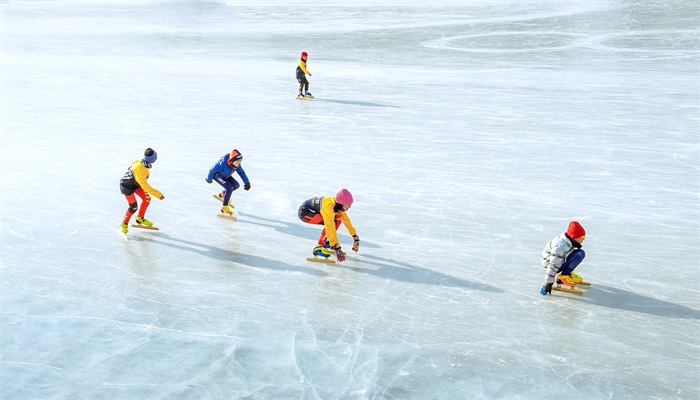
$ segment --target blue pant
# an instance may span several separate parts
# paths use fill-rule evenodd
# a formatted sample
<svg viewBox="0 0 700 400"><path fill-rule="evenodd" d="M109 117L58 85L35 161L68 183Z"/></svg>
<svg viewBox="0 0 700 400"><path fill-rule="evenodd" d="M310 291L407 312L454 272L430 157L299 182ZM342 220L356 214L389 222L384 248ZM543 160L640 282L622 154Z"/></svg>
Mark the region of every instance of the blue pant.
<svg viewBox="0 0 700 400"><path fill-rule="evenodd" d="M568 255L564 262L558 271L561 275L570 275L578 265L582 262L585 257L585 252L581 249L577 249Z"/></svg>
<svg viewBox="0 0 700 400"><path fill-rule="evenodd" d="M218 176L213 179L224 188L223 193L224 193L223 200L223 205L228 205L232 192L236 190L241 186L232 176L225 178Z"/></svg>

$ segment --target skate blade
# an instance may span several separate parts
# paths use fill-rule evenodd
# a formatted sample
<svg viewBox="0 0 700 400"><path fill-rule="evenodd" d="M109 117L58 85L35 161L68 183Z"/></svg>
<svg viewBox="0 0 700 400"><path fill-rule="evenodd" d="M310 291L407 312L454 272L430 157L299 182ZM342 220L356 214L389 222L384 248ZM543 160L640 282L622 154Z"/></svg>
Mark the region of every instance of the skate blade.
<svg viewBox="0 0 700 400"><path fill-rule="evenodd" d="M216 215L219 217L235 220L238 218L232 215L229 215L221 213L220 213Z"/></svg>
<svg viewBox="0 0 700 400"><path fill-rule="evenodd" d="M553 286L552 289L558 291L573 293L581 295L583 295L583 291L578 289L568 288L563 287L559 286Z"/></svg>
<svg viewBox="0 0 700 400"><path fill-rule="evenodd" d="M315 257L310 257L306 259L308 260L306 261L325 263L335 263L335 260L329 259L331 258Z"/></svg>
<svg viewBox="0 0 700 400"><path fill-rule="evenodd" d="M223 202L223 198L217 195L213 195L214 198L218 200ZM229 202L229 207L231 208L235 208L235 206L234 205L230 203L230 200Z"/></svg>
<svg viewBox="0 0 700 400"><path fill-rule="evenodd" d="M305 97L301 97L297 96L296 99L299 100L307 100L307 98Z"/></svg>
<svg viewBox="0 0 700 400"><path fill-rule="evenodd" d="M137 224L132 224L131 226L136 228L152 230L159 230L159 228L155 226L150 226L150 227L145 225Z"/></svg>
<svg viewBox="0 0 700 400"><path fill-rule="evenodd" d="M121 231L119 231L120 236L121 236L124 241L128 241L128 235L125 233Z"/></svg>

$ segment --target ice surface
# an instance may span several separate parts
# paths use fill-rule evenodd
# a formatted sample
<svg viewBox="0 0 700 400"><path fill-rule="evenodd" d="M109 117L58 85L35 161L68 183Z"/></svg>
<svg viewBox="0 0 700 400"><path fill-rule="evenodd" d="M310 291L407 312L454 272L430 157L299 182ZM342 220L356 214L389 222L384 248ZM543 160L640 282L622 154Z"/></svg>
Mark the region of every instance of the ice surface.
<svg viewBox="0 0 700 400"><path fill-rule="evenodd" d="M1 398L14 399L304 398L311 399L631 398L690 399L700 398L700 94L698 6L695 1L592 1L336 2L312 0L303 3L190 1L7 1L2 3L1 118ZM348 187L356 201L349 213L363 242L359 253L334 266L306 262L320 228L299 222L295 211L304 199L336 192ZM538 294L545 273L539 265L540 251L574 218L587 228L586 259L577 272L594 284L583 296ZM119 238L119 224L127 205L117 186L122 173L150 145L160 154L148 181L166 196L153 202L146 215L162 229L158 232L132 230L128 243ZM238 222L216 218L218 185L203 182L211 165L233 147L241 149L253 189L233 194ZM312 101L297 102L294 71L300 51L308 51ZM349 251L351 241L342 227L341 243Z"/></svg>

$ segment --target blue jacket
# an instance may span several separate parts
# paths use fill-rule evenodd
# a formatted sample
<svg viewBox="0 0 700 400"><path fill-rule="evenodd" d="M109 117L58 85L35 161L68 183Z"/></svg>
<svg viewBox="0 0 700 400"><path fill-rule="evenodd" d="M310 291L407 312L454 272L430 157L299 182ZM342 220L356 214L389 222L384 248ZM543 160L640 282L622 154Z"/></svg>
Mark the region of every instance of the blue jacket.
<svg viewBox="0 0 700 400"><path fill-rule="evenodd" d="M229 154L226 154L211 168L207 177L207 182L212 182L214 178L218 176L224 179L229 178L235 171L239 174L245 184L249 184L250 182L243 168L239 164L238 168L233 167L228 164Z"/></svg>

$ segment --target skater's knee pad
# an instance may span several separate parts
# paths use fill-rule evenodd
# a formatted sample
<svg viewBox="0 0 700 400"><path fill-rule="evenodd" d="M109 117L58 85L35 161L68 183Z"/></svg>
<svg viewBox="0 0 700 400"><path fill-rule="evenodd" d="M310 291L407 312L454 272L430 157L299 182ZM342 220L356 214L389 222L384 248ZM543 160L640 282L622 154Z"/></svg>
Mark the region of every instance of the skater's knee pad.
<svg viewBox="0 0 700 400"><path fill-rule="evenodd" d="M134 203L129 203L129 207L128 211L131 213L135 213L138 209L137 202L132 202Z"/></svg>

